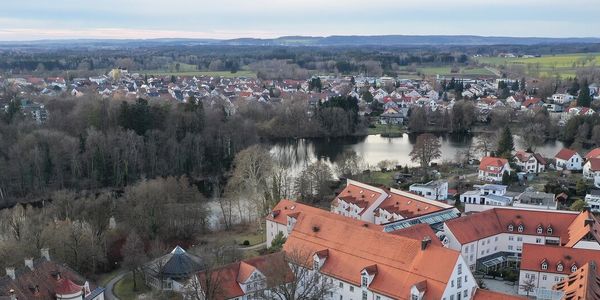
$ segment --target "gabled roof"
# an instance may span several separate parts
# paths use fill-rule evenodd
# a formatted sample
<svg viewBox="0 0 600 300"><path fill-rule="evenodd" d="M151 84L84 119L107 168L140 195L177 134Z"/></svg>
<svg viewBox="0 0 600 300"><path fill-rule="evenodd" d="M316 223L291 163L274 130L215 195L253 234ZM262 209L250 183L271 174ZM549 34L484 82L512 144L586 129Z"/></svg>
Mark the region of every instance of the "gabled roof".
<svg viewBox="0 0 600 300"><path fill-rule="evenodd" d="M493 157L483 157L480 163L479 170L484 171L488 173L493 173L497 174L501 172L503 167L508 163L508 160L503 158ZM494 168L496 169L491 169Z"/></svg>
<svg viewBox="0 0 600 300"><path fill-rule="evenodd" d="M347 203L351 203L357 206L362 209L358 214L362 214L365 210L373 205L380 197L384 197L388 194L382 189L375 187L362 183L350 180L348 180L345 188L340 193L333 201L333 205L336 205L339 199Z"/></svg>
<svg viewBox="0 0 600 300"><path fill-rule="evenodd" d="M391 189L386 199L380 204L378 208L388 211L388 212L397 214L405 218L410 218L431 213L452 207L439 201L430 200L418 195L394 189Z"/></svg>
<svg viewBox="0 0 600 300"><path fill-rule="evenodd" d="M600 171L600 158L592 157L588 159L587 158L586 165L590 165L589 166L590 171Z"/></svg>
<svg viewBox="0 0 600 300"><path fill-rule="evenodd" d="M569 238L567 242L564 246L567 247L574 247L578 242L587 237L594 240L600 242L600 224L596 218L593 214L586 210L577 216L577 217L571 224L568 229Z"/></svg>
<svg viewBox="0 0 600 300"><path fill-rule="evenodd" d="M521 264L521 270L562 274L570 274L572 266L579 268L590 261L600 261L600 251L594 250L556 246L533 244L523 244ZM545 261L548 265L546 270L542 270L542 262ZM564 269L560 272L557 267L560 262Z"/></svg>
<svg viewBox="0 0 600 300"><path fill-rule="evenodd" d="M391 298L400 299L408 299L411 287L423 281L427 282L426 299L440 299L457 262L460 253L456 251L435 245L428 245L423 251L420 246L422 241L382 232L377 232L339 220L310 215L301 215L293 232L289 235L283 251L294 251L298 249L309 252L314 252L327 247L329 256L319 271L328 276L360 286L361 279L360 275L362 270L373 265L377 265L377 274L369 285L368 289Z"/></svg>
<svg viewBox="0 0 600 300"><path fill-rule="evenodd" d="M564 148L558 152L555 156L555 158L563 160L568 160L572 157L577 154L577 152L573 150L566 148Z"/></svg>
<svg viewBox="0 0 600 300"><path fill-rule="evenodd" d="M562 299L573 300L600 299L600 275L598 272L597 266L595 261L590 261L571 274L562 281L554 286L553 289L563 292L564 294Z"/></svg>
<svg viewBox="0 0 600 300"><path fill-rule="evenodd" d="M414 239L418 240L422 240L426 238L431 238L431 245L444 246L441 242L437 237L435 233L429 224L422 223L420 224L414 225L406 228L393 231L389 232L389 234L392 234Z"/></svg>
<svg viewBox="0 0 600 300"><path fill-rule="evenodd" d="M465 244L498 234L505 232L510 232L508 229L509 225L513 225L513 233L532 235L537 235L537 228L541 224L544 230L541 235L546 236L559 237L563 244L568 242L569 238L569 227L573 221L577 218L578 213L567 212L505 208L495 208L485 211L450 220L445 223L452 233L461 244ZM518 232L518 225L523 225L523 232ZM546 231L548 227L552 228L551 234Z"/></svg>
<svg viewBox="0 0 600 300"><path fill-rule="evenodd" d="M592 150L585 155L585 159L596 158L600 157L600 147Z"/></svg>

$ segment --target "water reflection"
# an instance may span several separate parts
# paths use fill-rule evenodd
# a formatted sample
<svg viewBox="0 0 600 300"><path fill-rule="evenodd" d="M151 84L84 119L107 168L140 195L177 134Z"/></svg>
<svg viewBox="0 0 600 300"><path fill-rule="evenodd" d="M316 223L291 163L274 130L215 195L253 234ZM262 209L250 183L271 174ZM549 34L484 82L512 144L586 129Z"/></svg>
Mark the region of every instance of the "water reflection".
<svg viewBox="0 0 600 300"><path fill-rule="evenodd" d="M410 159L409 155L416 141L416 135L405 134L396 138L387 138L376 135L328 139L305 139L276 141L270 143L270 150L273 155L293 170L299 170L318 159L330 164L335 161L340 154L347 150L355 151L368 164L372 166L383 160L396 160L400 165L417 166ZM480 137L476 135L439 135L441 146L441 158L435 162L454 161L458 153L463 151L472 145L476 145ZM546 157L553 157L563 147L563 143L559 141L549 141L535 149ZM521 145L520 137L515 136L515 142L518 149Z"/></svg>

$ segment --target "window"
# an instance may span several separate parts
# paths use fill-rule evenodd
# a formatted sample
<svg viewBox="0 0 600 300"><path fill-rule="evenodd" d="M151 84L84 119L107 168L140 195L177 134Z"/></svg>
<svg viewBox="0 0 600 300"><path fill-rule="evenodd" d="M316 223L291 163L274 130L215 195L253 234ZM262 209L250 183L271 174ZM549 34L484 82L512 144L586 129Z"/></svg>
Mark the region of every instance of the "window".
<svg viewBox="0 0 600 300"><path fill-rule="evenodd" d="M547 275L542 275L542 280L547 280Z"/></svg>
<svg viewBox="0 0 600 300"><path fill-rule="evenodd" d="M547 270L548 266L549 265L545 262L544 261L541 265L542 270Z"/></svg>
<svg viewBox="0 0 600 300"><path fill-rule="evenodd" d="M514 237L513 236L509 236L508 240L509 238L509 241L513 241L514 239Z"/></svg>
<svg viewBox="0 0 600 300"><path fill-rule="evenodd" d="M367 298L368 296L366 291L363 291L362 294L362 300L367 300Z"/></svg>
<svg viewBox="0 0 600 300"><path fill-rule="evenodd" d="M457 288L459 288L459 290L462 286L462 281L461 279L463 278L459 277L457 279Z"/></svg>
<svg viewBox="0 0 600 300"><path fill-rule="evenodd" d="M547 234L550 235L552 234L553 230L551 227L548 227L547 230Z"/></svg>
<svg viewBox="0 0 600 300"><path fill-rule="evenodd" d="M340 295L340 300L343 300L343 295Z"/></svg>
<svg viewBox="0 0 600 300"><path fill-rule="evenodd" d="M341 282L339 282L339 288L343 288L343 283Z"/></svg>
<svg viewBox="0 0 600 300"><path fill-rule="evenodd" d="M466 299L468 296L468 290L464 290L463 295Z"/></svg>
<svg viewBox="0 0 600 300"><path fill-rule="evenodd" d="M464 278L465 284L468 280L468 276L466 275L465 274Z"/></svg>
<svg viewBox="0 0 600 300"><path fill-rule="evenodd" d="M364 287L368 286L368 276L362 276L362 286Z"/></svg>
<svg viewBox="0 0 600 300"><path fill-rule="evenodd" d="M411 296L411 300L419 300L419 299L418 295L412 294Z"/></svg>
<svg viewBox="0 0 600 300"><path fill-rule="evenodd" d="M495 239L496 243L498 240L498 236L496 236Z"/></svg>
<svg viewBox="0 0 600 300"><path fill-rule="evenodd" d="M514 230L514 226L512 224L508 226L508 231L511 232Z"/></svg>
<svg viewBox="0 0 600 300"><path fill-rule="evenodd" d="M543 229L540 225L537 229L537 234L542 234L543 233Z"/></svg>
<svg viewBox="0 0 600 300"><path fill-rule="evenodd" d="M450 295L450 300L454 300L454 295Z"/></svg>
<svg viewBox="0 0 600 300"><path fill-rule="evenodd" d="M524 227L521 223L518 227L518 232L523 232L524 228Z"/></svg>
<svg viewBox="0 0 600 300"><path fill-rule="evenodd" d="M540 244L541 242L541 238L536 238L536 243Z"/></svg>
<svg viewBox="0 0 600 300"><path fill-rule="evenodd" d="M353 286L349 286L349 289L352 293L354 291L354 287Z"/></svg>
<svg viewBox="0 0 600 300"><path fill-rule="evenodd" d="M563 265L559 263L557 266L557 271L562 272L563 270Z"/></svg>
<svg viewBox="0 0 600 300"><path fill-rule="evenodd" d="M507 249L512 251L513 250L513 246L511 245L510 245L507 247L509 248Z"/></svg>
<svg viewBox="0 0 600 300"><path fill-rule="evenodd" d="M451 287L454 287L454 280L451 280Z"/></svg>
<svg viewBox="0 0 600 300"><path fill-rule="evenodd" d="M380 300L382 298L380 296L376 296L375 298L376 300Z"/></svg>
<svg viewBox="0 0 600 300"><path fill-rule="evenodd" d="M523 238L519 236L518 238L517 236L517 241L521 242L523 239Z"/></svg>
<svg viewBox="0 0 600 300"><path fill-rule="evenodd" d="M458 275L461 275L462 273L462 264L458 264L458 270L457 271Z"/></svg>
<svg viewBox="0 0 600 300"><path fill-rule="evenodd" d="M313 269L315 270L319 270L319 261L315 259L313 263Z"/></svg>
<svg viewBox="0 0 600 300"><path fill-rule="evenodd" d="M574 264L571 268L571 272L576 272L577 270L577 266L575 265Z"/></svg>

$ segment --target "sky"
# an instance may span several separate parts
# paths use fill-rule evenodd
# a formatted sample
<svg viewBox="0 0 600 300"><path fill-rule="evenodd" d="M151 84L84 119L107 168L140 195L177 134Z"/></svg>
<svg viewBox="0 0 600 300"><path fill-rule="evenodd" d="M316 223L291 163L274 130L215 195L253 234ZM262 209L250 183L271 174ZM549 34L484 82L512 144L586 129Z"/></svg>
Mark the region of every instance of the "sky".
<svg viewBox="0 0 600 300"><path fill-rule="evenodd" d="M0 7L0 41L14 41L52 39L92 38L96 39L207 38L227 39L244 37L269 38L290 35L315 36L344 35L381 35L392 34L415 35L450 35L463 34L488 36L565 37L600 37L600 6L597 0L335 0L160 0L2 0Z"/></svg>

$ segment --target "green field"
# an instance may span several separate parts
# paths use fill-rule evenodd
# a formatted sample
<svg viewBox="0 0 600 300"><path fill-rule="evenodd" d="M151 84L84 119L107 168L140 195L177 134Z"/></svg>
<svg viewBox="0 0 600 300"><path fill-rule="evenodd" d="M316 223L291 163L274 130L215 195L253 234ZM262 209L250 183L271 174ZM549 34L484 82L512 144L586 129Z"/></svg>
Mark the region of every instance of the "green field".
<svg viewBox="0 0 600 300"><path fill-rule="evenodd" d="M226 77L230 78L235 77L245 77L256 78L256 73L251 71L245 70L240 70L235 73L231 73L230 71L199 71L195 65L180 63L178 69L175 63L168 65L167 68L159 70L146 70L136 71L136 73L143 74L158 76L169 76L173 75L178 76L203 76L222 77Z"/></svg>
<svg viewBox="0 0 600 300"><path fill-rule="evenodd" d="M546 55L541 57L527 58L514 58L492 57L479 57L475 59L480 63L490 65L509 71L514 70L520 70L531 76L559 76L563 78L575 77L578 68L600 66L600 53L572 53L574 54Z"/></svg>
<svg viewBox="0 0 600 300"><path fill-rule="evenodd" d="M452 66L445 66L443 67L428 67L418 68L418 71L427 76L439 75L446 76L455 76L459 75L470 76L489 76L494 74L488 70L484 68L458 68L458 72L454 73L451 72Z"/></svg>

